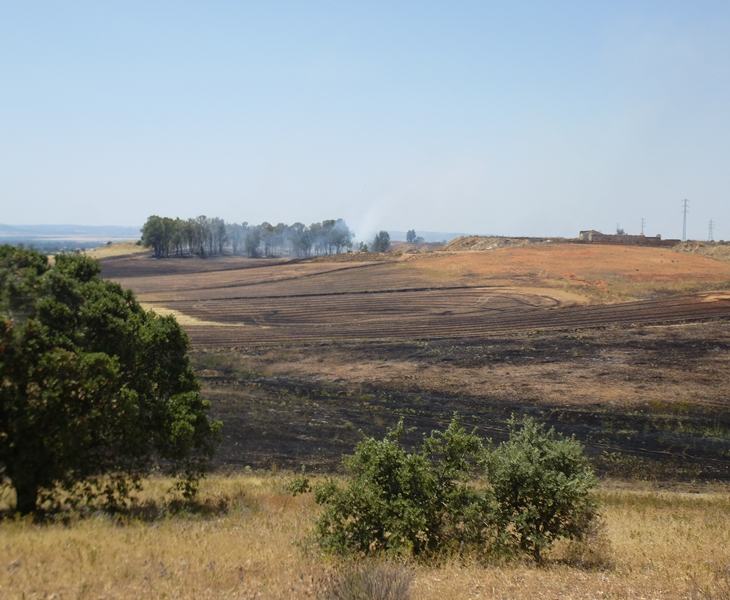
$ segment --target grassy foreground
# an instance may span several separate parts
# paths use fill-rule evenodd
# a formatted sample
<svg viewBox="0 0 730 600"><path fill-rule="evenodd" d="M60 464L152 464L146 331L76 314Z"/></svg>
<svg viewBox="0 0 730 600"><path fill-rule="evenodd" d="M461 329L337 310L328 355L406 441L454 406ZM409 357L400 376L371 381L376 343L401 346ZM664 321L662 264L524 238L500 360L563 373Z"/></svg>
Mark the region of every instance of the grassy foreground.
<svg viewBox="0 0 730 600"><path fill-rule="evenodd" d="M286 491L287 475L252 475L216 476L204 481L195 511L174 513L175 502L164 495L170 481L152 480L140 498L139 508L130 516L117 520L101 514L42 524L8 518L0 522L0 598L58 598L317 598L343 564L320 555L305 540L318 509L310 495L293 498ZM713 574L730 564L730 489L708 487L692 493L604 483L596 494L604 515L602 529L584 546L562 544L549 553L543 566L521 561L496 561L490 565L448 561L437 566L408 565L413 577L411 588L413 599L463 600L475 598L689 598L701 588L722 589ZM13 502L7 491L0 499L0 509L7 509Z"/></svg>

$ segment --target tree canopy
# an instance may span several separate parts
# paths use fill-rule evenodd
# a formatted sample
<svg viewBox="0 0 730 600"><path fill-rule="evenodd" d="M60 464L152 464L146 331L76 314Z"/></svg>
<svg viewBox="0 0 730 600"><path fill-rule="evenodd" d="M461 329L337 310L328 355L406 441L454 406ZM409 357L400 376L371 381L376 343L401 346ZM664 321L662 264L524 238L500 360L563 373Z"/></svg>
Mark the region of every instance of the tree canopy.
<svg viewBox="0 0 730 600"><path fill-rule="evenodd" d="M386 231L382 230L377 234L376 234L372 243L371 248L373 252L387 252L390 248L390 234Z"/></svg>
<svg viewBox="0 0 730 600"><path fill-rule="evenodd" d="M411 243L419 244L425 241L423 237L417 235L415 228L407 231L406 237L406 242Z"/></svg>
<svg viewBox="0 0 730 600"><path fill-rule="evenodd" d="M245 251L250 257L288 255L303 257L307 256L336 254L352 248L354 236L343 219L326 220L306 226L299 222L289 225L282 223L275 225L265 222L259 225L250 225L246 223L226 223L223 219L200 216L194 219L183 220L153 215L148 218L141 231L143 246L152 248L155 256L159 258L175 255L191 254L206 255L221 254L230 250L234 255Z"/></svg>
<svg viewBox="0 0 730 600"><path fill-rule="evenodd" d="M22 513L34 512L41 501L62 490L72 498L94 499L101 496L109 506L121 503L153 467L180 477L180 484L190 493L216 448L221 424L208 418L209 403L203 399L188 358L189 339L173 317L163 317L141 308L131 292L99 277L100 263L84 256L58 255L52 267L45 256L34 251L5 245L0 247L0 479L9 479L17 494L17 510Z"/></svg>

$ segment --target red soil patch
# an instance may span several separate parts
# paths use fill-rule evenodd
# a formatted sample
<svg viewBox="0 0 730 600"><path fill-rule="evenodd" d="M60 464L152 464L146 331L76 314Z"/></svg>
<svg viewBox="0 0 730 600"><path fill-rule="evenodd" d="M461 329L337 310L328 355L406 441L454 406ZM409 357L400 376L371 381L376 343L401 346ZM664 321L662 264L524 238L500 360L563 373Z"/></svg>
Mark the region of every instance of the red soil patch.
<svg viewBox="0 0 730 600"><path fill-rule="evenodd" d="M681 254L670 249L603 245L573 244L541 244L515 248L506 248L484 251L444 253L409 257L406 264L411 268L421 271L428 277L438 279L462 279L466 277L486 283L491 281L512 285L548 286L565 285L591 295L602 292L620 298L645 296L651 291L680 292L700 290L711 284L713 288L730 286L730 264L696 255Z"/></svg>

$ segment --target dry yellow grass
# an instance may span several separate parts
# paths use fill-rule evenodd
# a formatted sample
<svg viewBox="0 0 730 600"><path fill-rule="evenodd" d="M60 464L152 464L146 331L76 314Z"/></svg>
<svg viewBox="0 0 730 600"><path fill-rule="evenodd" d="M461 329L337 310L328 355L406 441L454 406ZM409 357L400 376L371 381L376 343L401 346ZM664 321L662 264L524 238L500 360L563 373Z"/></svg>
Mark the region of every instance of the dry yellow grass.
<svg viewBox="0 0 730 600"><path fill-rule="evenodd" d="M167 316L171 315L175 317L177 323L184 327L192 325L195 326L210 326L246 327L245 323L224 323L213 321L198 319L181 312L174 309L167 308L161 305L144 302L139 302L140 306L144 309L153 311L161 316Z"/></svg>
<svg viewBox="0 0 730 600"><path fill-rule="evenodd" d="M695 254L727 262L730 262L730 245L727 241L723 243L711 242L687 241L675 247L674 250L681 253L686 253Z"/></svg>
<svg viewBox="0 0 730 600"><path fill-rule="evenodd" d="M226 505L229 510L217 516L179 516L118 523L104 516L90 517L65 524L57 523L38 525L26 520L6 520L0 524L0 598L297 598L316 597L329 573L338 566L336 561L294 544L308 533L317 510L311 497L292 498L284 490L284 476L215 476L203 484L200 499L209 506ZM435 567L414 564L413 599L463 600L473 598L688 598L692 578L710 584L712 568L730 563L730 497L726 488L697 494L631 489L603 485L597 495L604 508L604 534L607 546L593 545L608 566L579 568L564 562L571 552L567 543L554 550L543 567L528 563L499 561L491 565L448 563ZM157 480L143 496L149 512L161 497L168 482Z"/></svg>
<svg viewBox="0 0 730 600"><path fill-rule="evenodd" d="M532 244L519 247L496 247L492 250L439 252L409 256L407 261L399 264L400 268L415 270L421 275L433 281L489 286L551 288L565 290L583 297L592 304L634 299L666 294L674 295L727 289L730 284L730 268L727 263L709 258L709 254L698 251L676 252L672 249L634 246L587 244Z"/></svg>
<svg viewBox="0 0 730 600"><path fill-rule="evenodd" d="M136 242L118 242L95 248L86 252L86 255L96 259L108 258L113 257L144 253L151 253L151 249L136 244Z"/></svg>

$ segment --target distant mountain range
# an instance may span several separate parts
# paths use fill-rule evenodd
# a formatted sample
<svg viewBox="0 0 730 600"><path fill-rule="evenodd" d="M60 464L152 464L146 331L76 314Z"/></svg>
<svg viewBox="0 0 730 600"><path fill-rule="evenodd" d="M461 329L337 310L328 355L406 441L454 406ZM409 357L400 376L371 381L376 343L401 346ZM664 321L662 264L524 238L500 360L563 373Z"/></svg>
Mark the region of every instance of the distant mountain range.
<svg viewBox="0 0 730 600"><path fill-rule="evenodd" d="M73 240L95 242L137 240L141 238L140 227L110 226L57 225L12 225L0 224L0 241L16 241Z"/></svg>
<svg viewBox="0 0 730 600"><path fill-rule="evenodd" d="M476 234L445 232L422 231L416 230L416 235L422 237L425 242L447 242L453 239L465 236L474 235ZM406 241L407 232L401 231L388 231L388 232L392 241Z"/></svg>

